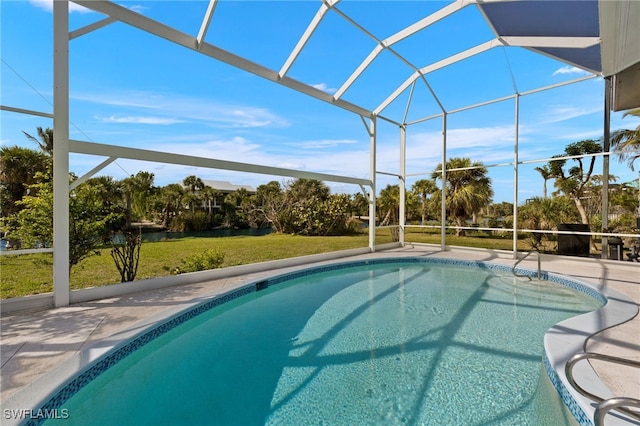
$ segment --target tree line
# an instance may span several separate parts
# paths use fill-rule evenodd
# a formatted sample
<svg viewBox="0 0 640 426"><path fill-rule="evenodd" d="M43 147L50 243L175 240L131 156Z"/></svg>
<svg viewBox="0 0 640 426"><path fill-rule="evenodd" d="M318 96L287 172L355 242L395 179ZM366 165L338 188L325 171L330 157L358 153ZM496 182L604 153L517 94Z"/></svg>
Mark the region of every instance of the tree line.
<svg viewBox="0 0 640 426"><path fill-rule="evenodd" d="M71 267L93 253L100 244L113 244L115 234L123 234L129 252L139 245L132 223L150 220L163 229L178 231L199 231L221 227L235 228L272 227L274 232L307 235L342 235L359 231L363 216L369 216L369 202L367 194L332 194L328 186L319 180L296 179L285 182L272 181L257 187L255 193L242 189L226 194L206 185L202 179L194 175L185 177L182 182L159 187L154 185L154 173L141 171L120 181L108 176L92 177L71 190L69 201L71 251L69 262ZM52 129L37 128L37 138L25 132L26 137L37 145L37 150L10 145L0 147L0 194L2 231L24 247L51 246L53 223L52 155L54 145ZM560 223L579 222L595 226L599 225L602 177L594 173L595 156L587 156L602 151L599 141L586 140L570 144L553 160L536 169L544 180L544 195L526 201L519 209L519 221L523 227L533 229L553 229ZM464 227L484 221L485 226L510 229L513 223L513 204L504 202L494 205L492 183L484 163L466 158L450 158L446 164L446 222L457 226L456 235L465 235ZM405 194L406 221L416 224L441 223L442 164L438 164L428 179L417 180ZM610 228L633 228L633 213L638 204L637 188L619 185L612 189L609 198L619 218ZM388 184L377 196L377 224L394 225L399 222L400 187ZM621 137L618 131L614 136L632 170L636 157L637 139ZM548 197L546 183L552 179L556 190ZM124 256L114 244L114 259ZM71 172L69 183L78 179Z"/></svg>
<svg viewBox="0 0 640 426"><path fill-rule="evenodd" d="M255 194L243 189L226 194L207 185L197 176L188 176L180 183L174 183L161 187L155 186L153 173L142 171L119 181L107 175L90 178L70 191L71 237L84 241L93 240L87 236L100 234L103 241L111 235L131 228L134 222L151 221L163 228L174 231L199 231L220 227L241 228L271 226L275 232L308 235L340 235L358 230L358 218L369 215L368 194L332 194L325 182L309 179L296 179L285 182L272 181L257 187ZM1 151L2 173L0 177L0 198L3 208L2 212L3 228L25 247L38 245L49 246L52 240L52 168L53 130L38 128L37 138L25 133L28 138L37 144L39 150L13 146L2 146ZM483 208L490 204L493 193L486 169L481 163L462 158L454 158L447 164L447 168L475 166L479 168L462 172L450 172L447 177L447 216L461 225L469 215L476 217ZM417 181L407 194L407 219L422 223L430 219L438 219L440 209L433 206L439 205L438 173L434 171L433 178ZM399 196L399 185L387 185L377 197L380 225L398 224ZM71 265L76 264L83 256L72 256ZM78 177L70 173L69 182L74 182Z"/></svg>

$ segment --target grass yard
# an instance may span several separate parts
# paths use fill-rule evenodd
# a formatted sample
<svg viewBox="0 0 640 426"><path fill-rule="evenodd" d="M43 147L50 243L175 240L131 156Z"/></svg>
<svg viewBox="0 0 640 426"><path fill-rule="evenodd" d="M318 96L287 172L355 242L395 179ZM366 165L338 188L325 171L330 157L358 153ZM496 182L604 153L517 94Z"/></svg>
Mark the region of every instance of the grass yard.
<svg viewBox="0 0 640 426"><path fill-rule="evenodd" d="M213 238L202 238L194 237L156 242L146 242L142 244L138 271L136 279L144 279L170 275L171 271L182 264L182 260L193 254L213 248L219 248L225 255L223 267L239 265L362 247L368 246L368 235L328 237L309 237L292 235L270 234L263 236L244 236ZM53 266L52 253L0 257L0 298L6 298L51 292L53 288L52 270ZM111 284L120 282L120 277L111 256L109 247L99 250L100 255L89 257L71 269L70 285L72 289L78 289Z"/></svg>
<svg viewBox="0 0 640 426"><path fill-rule="evenodd" d="M446 235L445 242L447 246L453 246L468 247L511 251L513 248L512 233L505 231L502 236L491 235L481 231L467 231L467 235L459 237L449 233ZM408 243L417 243L440 244L440 229L416 228L407 227L405 234L405 241ZM526 252L533 249L529 239L521 235L518 240L517 245L518 251ZM376 245L391 241L390 237L385 240L384 235L390 235L389 229L382 229L377 231ZM544 252L552 253L556 251L556 243L545 241Z"/></svg>

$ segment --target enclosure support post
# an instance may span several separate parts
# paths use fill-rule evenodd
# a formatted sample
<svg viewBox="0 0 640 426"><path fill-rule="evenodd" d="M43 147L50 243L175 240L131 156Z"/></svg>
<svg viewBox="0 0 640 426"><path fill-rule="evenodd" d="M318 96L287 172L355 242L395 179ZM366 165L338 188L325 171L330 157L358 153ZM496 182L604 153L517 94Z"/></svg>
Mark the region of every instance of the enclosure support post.
<svg viewBox="0 0 640 426"><path fill-rule="evenodd" d="M604 119L603 152L607 153L603 157L602 193L602 205L601 209L602 213L602 228L601 230L603 233L608 232L609 201L608 190L609 177L610 157L608 154L610 150L610 106L612 86L611 77L606 77L604 80L605 84L604 103ZM601 259L607 259L608 247L607 236L602 236L601 242L602 248Z"/></svg>
<svg viewBox="0 0 640 426"><path fill-rule="evenodd" d="M370 135L370 165L371 185L369 197L369 247L371 252L375 252L376 222L376 137L377 133L376 124L376 117L374 114L370 120L369 137Z"/></svg>
<svg viewBox="0 0 640 426"><path fill-rule="evenodd" d="M446 190L446 168L447 146L447 113L443 111L442 134L442 160L441 181L442 185L441 194L441 250L446 251L446 199L447 195Z"/></svg>
<svg viewBox="0 0 640 426"><path fill-rule="evenodd" d="M54 87L53 123L54 131L53 158L53 263L54 303L56 307L68 306L70 298L69 291L69 253L70 249L69 240L69 59L69 6L67 0L53 1L53 15L54 21L53 36L54 52L53 65Z"/></svg>
<svg viewBox="0 0 640 426"><path fill-rule="evenodd" d="M405 229L406 207L406 125L400 125L400 151L399 192L399 242L403 247L405 243Z"/></svg>
<svg viewBox="0 0 640 426"><path fill-rule="evenodd" d="M518 193L519 171L519 101L520 95L516 92L515 99L515 115L514 122L515 120L514 129L514 167L513 210L513 259L518 259L518 250L517 246L518 238L518 222L517 218L518 208Z"/></svg>

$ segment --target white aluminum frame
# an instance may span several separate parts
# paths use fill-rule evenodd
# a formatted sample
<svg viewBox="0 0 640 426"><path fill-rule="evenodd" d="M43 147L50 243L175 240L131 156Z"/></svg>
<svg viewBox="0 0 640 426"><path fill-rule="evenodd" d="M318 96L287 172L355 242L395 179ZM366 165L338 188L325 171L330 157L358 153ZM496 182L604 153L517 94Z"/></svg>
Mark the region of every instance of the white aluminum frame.
<svg viewBox="0 0 640 426"><path fill-rule="evenodd" d="M284 63L277 72L204 41L219 0L210 0L196 36L190 35L107 0L72 0L78 4L107 16L103 19L74 31L69 31L69 0L55 0L54 5L54 67L54 99L53 114L38 112L7 106L0 106L2 110L50 118L54 119L54 137L56 144L53 157L54 185L54 306L65 306L69 304L69 204L69 191L118 158L123 158L290 177L315 179L359 185L369 199L369 251L376 251L376 174L391 174L398 177L400 186L400 218L399 222L400 244L405 243L405 226L406 156L406 137L409 126L438 118L442 119L442 194L441 249L446 251L446 197L447 115L514 98L514 215L517 219L518 183L518 165L531 162L521 162L518 158L519 119L519 97L597 77L596 72L589 76L521 93L514 86L514 94L458 109L447 110L427 80L430 73L499 46L540 47L587 47L599 43L599 38L589 37L568 38L564 37L500 37L480 8L481 13L494 34L495 38L431 64L420 66L411 63L392 49L393 45L470 5L479 4L482 0L457 0L383 40L378 38L338 8L340 0L321 0L320 7ZM159 152L69 139L69 41L115 22L120 22L276 83L355 114L363 120L370 142L370 179L364 179L335 175ZM289 77L287 74L325 17L330 11L335 13L377 43L375 47L333 95ZM344 95L384 50L388 50L408 67L413 73L377 106L371 110L344 100ZM378 118L398 126L400 155L399 174L376 171L377 141L377 122ZM440 113L407 122L407 117L418 79L422 81L440 109ZM70 152L108 157L69 187L68 181ZM399 120L383 115L383 111L408 89L410 91L403 117ZM513 253L517 259L517 220L514 219ZM608 150L602 154L608 159Z"/></svg>
<svg viewBox="0 0 640 426"><path fill-rule="evenodd" d="M54 305L58 307L69 305L69 275L70 271L69 262L70 247L69 238L69 186L68 182L69 172L69 27L69 5L67 1L54 1L54 18L54 99L53 112L54 138L56 145L53 154L53 259Z"/></svg>

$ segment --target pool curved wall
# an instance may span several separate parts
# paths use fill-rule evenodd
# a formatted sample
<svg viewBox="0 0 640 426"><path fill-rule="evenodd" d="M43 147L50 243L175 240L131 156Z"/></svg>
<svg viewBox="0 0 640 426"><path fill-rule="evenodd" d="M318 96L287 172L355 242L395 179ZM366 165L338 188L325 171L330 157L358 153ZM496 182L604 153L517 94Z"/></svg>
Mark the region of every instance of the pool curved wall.
<svg viewBox="0 0 640 426"><path fill-rule="evenodd" d="M479 267L498 271L511 272L510 266L480 261L407 257L409 258L384 258L336 263L283 274L262 280L256 281L186 309L158 323L149 326L129 339L114 346L67 379L51 393L36 406L35 410L56 410L83 387L99 375L139 348L183 323L215 307L247 294L259 291L271 286L308 275L354 267L390 263L424 263ZM564 365L570 356L580 351L586 338L584 332L594 321L585 320L585 317L595 317L599 324L603 325L603 315L598 313L611 308L611 304L604 294L587 284L555 274L543 272L542 278L574 289L593 297L605 306L601 309L566 320L551 328L545 337L544 353L542 359L546 372L557 391L579 424L584 425L592 425L593 409L588 401L576 394L571 388L564 374ZM537 271L519 268L516 273L533 277L537 276ZM29 419L25 424L40 424L45 419ZM565 330L576 326L581 324L573 335ZM597 331L592 329L587 336Z"/></svg>

